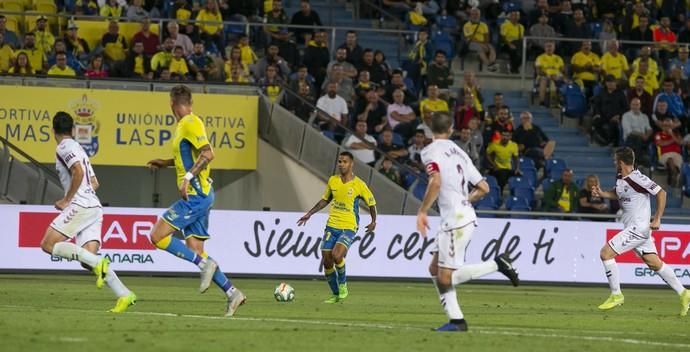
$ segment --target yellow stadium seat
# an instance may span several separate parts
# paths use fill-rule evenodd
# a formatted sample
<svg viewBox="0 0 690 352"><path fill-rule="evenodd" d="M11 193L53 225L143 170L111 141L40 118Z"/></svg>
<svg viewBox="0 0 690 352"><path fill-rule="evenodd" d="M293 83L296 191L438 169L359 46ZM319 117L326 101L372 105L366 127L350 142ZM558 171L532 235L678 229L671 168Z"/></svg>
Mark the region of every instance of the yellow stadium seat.
<svg viewBox="0 0 690 352"><path fill-rule="evenodd" d="M54 2L40 2L34 5L37 12L38 12L46 14L53 14L57 13L57 7Z"/></svg>
<svg viewBox="0 0 690 352"><path fill-rule="evenodd" d="M79 28L79 36L87 42L90 48L94 48L99 45L103 35L107 32L108 25L108 21L99 21L77 20L75 22ZM119 22L119 33L124 36L129 46L133 36L140 30L141 26L139 23L133 22ZM158 24L154 24L152 23L150 27L151 32L159 34L159 28Z"/></svg>
<svg viewBox="0 0 690 352"><path fill-rule="evenodd" d="M24 3L20 1L16 0L7 0L3 1L0 1L0 4L3 10L9 12L24 12L25 8Z"/></svg>
<svg viewBox="0 0 690 352"><path fill-rule="evenodd" d="M19 23L21 22L19 16L15 16L9 15L7 16L6 17L6 28L11 31L15 32L16 34L21 35L22 33Z"/></svg>

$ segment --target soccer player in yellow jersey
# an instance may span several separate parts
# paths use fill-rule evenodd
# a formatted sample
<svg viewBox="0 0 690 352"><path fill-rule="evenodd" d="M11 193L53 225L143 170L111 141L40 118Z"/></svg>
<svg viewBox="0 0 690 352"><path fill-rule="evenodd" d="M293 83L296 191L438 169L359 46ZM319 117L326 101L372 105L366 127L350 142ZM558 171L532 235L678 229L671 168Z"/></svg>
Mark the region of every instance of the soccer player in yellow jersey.
<svg viewBox="0 0 690 352"><path fill-rule="evenodd" d="M150 235L152 243L157 247L197 265L201 270L201 278L200 293L208 291L211 280L224 291L227 297L227 304L225 316L232 316L240 305L244 303L246 299L243 293L233 285L218 267L217 263L207 255L204 249L204 241L210 237L208 231L208 219L214 198L214 192L211 184L209 163L215 158L207 137L203 120L192 112L192 97L191 90L182 84L172 88L170 94L172 111L178 122L173 141L173 159L153 159L147 165L153 169L174 166L176 170L178 188L181 198L172 205L157 222ZM176 231L182 231L186 244L171 235Z"/></svg>
<svg viewBox="0 0 690 352"><path fill-rule="evenodd" d="M354 239L359 226L359 201L363 200L370 210L371 222L366 227L367 232L374 231L376 224L376 213L375 200L372 193L364 182L353 174L353 155L349 152L341 152L337 162L339 174L330 177L322 199L310 210L297 221L299 226L305 225L312 215L331 203L329 216L321 246L324 271L333 296L324 303L335 303L343 300L349 295L346 281L345 258L348 250Z"/></svg>

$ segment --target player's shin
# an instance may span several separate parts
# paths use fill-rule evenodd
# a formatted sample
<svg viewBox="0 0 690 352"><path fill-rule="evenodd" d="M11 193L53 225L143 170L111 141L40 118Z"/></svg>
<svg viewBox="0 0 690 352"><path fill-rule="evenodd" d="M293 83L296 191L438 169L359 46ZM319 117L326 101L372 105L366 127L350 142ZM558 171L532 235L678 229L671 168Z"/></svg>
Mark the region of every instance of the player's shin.
<svg viewBox="0 0 690 352"><path fill-rule="evenodd" d="M331 267L333 268L327 268L323 271L325 271L325 275L329 286L334 296L339 294L338 281L337 275L335 267Z"/></svg>
<svg viewBox="0 0 690 352"><path fill-rule="evenodd" d="M498 271L498 266L496 262L492 260L493 261L488 261L477 264L467 265L463 265L458 269L453 272L452 278L452 282L453 286L472 280L477 279L483 276Z"/></svg>
<svg viewBox="0 0 690 352"><path fill-rule="evenodd" d="M337 271L338 283L341 285L346 283L346 273L345 258L343 258L340 263L335 263L336 273Z"/></svg>
<svg viewBox="0 0 690 352"><path fill-rule="evenodd" d="M439 297L444 310L450 321L455 321L465 318L461 310L458 302L455 288L452 286L448 288L439 288L440 293Z"/></svg>
<svg viewBox="0 0 690 352"><path fill-rule="evenodd" d="M615 259L610 259L608 260L604 260L602 261L612 294L617 295L621 294L619 274L619 270Z"/></svg>
<svg viewBox="0 0 690 352"><path fill-rule="evenodd" d="M228 296L226 297L231 297L235 289L232 283L226 275L218 267L213 276L213 282Z"/></svg>
<svg viewBox="0 0 690 352"><path fill-rule="evenodd" d="M115 272L109 266L105 280L105 281L109 288L112 290L116 297L125 297L129 295L130 291L121 281Z"/></svg>
<svg viewBox="0 0 690 352"><path fill-rule="evenodd" d="M202 257L196 254L190 249L180 240L170 235L157 242L154 242L154 245L158 248L166 251L178 257L193 263L198 266L202 262Z"/></svg>
<svg viewBox="0 0 690 352"><path fill-rule="evenodd" d="M97 266L100 260L99 256L90 252L87 250L72 243L68 242L57 242L53 247L52 255L72 260L76 260L93 268Z"/></svg>
<svg viewBox="0 0 690 352"><path fill-rule="evenodd" d="M672 268L664 263L663 262L661 268L657 272L662 279L674 290L680 295L685 289L681 282L677 278Z"/></svg>

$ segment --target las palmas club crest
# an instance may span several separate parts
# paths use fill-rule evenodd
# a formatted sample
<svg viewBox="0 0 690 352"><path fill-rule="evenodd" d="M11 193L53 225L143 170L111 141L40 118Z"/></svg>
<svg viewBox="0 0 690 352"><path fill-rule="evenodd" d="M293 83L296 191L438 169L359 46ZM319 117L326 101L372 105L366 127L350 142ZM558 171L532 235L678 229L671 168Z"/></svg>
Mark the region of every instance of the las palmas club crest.
<svg viewBox="0 0 690 352"><path fill-rule="evenodd" d="M92 157L97 154L99 147L98 135L100 124L96 117L96 111L98 110L99 106L98 102L89 99L85 93L81 98L71 101L69 106L71 111L74 113L75 131L75 139L84 149L89 157Z"/></svg>

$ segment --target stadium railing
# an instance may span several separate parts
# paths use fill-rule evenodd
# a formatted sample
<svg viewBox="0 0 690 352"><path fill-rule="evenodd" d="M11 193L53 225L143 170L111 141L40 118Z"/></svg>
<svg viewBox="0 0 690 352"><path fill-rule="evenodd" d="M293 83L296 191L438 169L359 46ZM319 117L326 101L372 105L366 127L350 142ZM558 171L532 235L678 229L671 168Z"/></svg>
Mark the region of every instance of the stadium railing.
<svg viewBox="0 0 690 352"><path fill-rule="evenodd" d="M298 117L278 103L273 104L267 97L262 96L259 111L259 132L262 138L292 157L304 166L325 180L336 172L337 155L346 149L326 136L312 124L317 119L317 115L324 116L328 115L287 87L284 87L284 98L297 99L309 105L313 112L308 122ZM387 178L375 169L359 160L355 160L354 172L376 192L377 208L382 214L416 214L418 208L421 203L412 193ZM394 160L394 165L401 171L412 175L418 180L421 176L408 166ZM345 135L354 135L354 131L343 125L338 123L338 129L342 130ZM374 151L383 156L385 152L371 144Z"/></svg>
<svg viewBox="0 0 690 352"><path fill-rule="evenodd" d="M401 44L397 46L397 59L400 63L407 55L407 44L403 38L407 35L414 35L416 32L400 28L393 29L373 28L357 26L311 26L288 24L275 25L287 29L304 29L323 30L328 33L329 43L328 47L332 56L339 45L345 42L345 38L348 31L355 31L359 33L371 33L375 35L383 35L393 37ZM35 18L41 15L48 17L51 23L58 23L50 27L54 34L60 35L66 26L69 20L75 20L78 24L82 21L102 22L102 32L105 33L107 29L107 21L114 19L110 17L46 13L33 11L29 13L0 10L0 14L7 16L26 17ZM261 22L213 21L200 21L189 19L184 22L195 24L223 25L226 37L231 35L244 34L254 41L256 33L263 33L263 28L268 25ZM153 30L158 32L161 43L164 38L162 34L168 22L177 21L173 18L150 18ZM120 23L137 24L141 21L121 17L116 19ZM129 29L126 34L135 34L138 30ZM359 41L359 46L365 47L375 48ZM80 37L84 35L80 28ZM222 51L225 48L217 48Z"/></svg>
<svg viewBox="0 0 690 352"><path fill-rule="evenodd" d="M0 197L1 197L13 203L24 204L53 204L54 201L61 198L63 193L59 178L55 170L51 169L40 163L20 149L4 138L0 136Z"/></svg>

